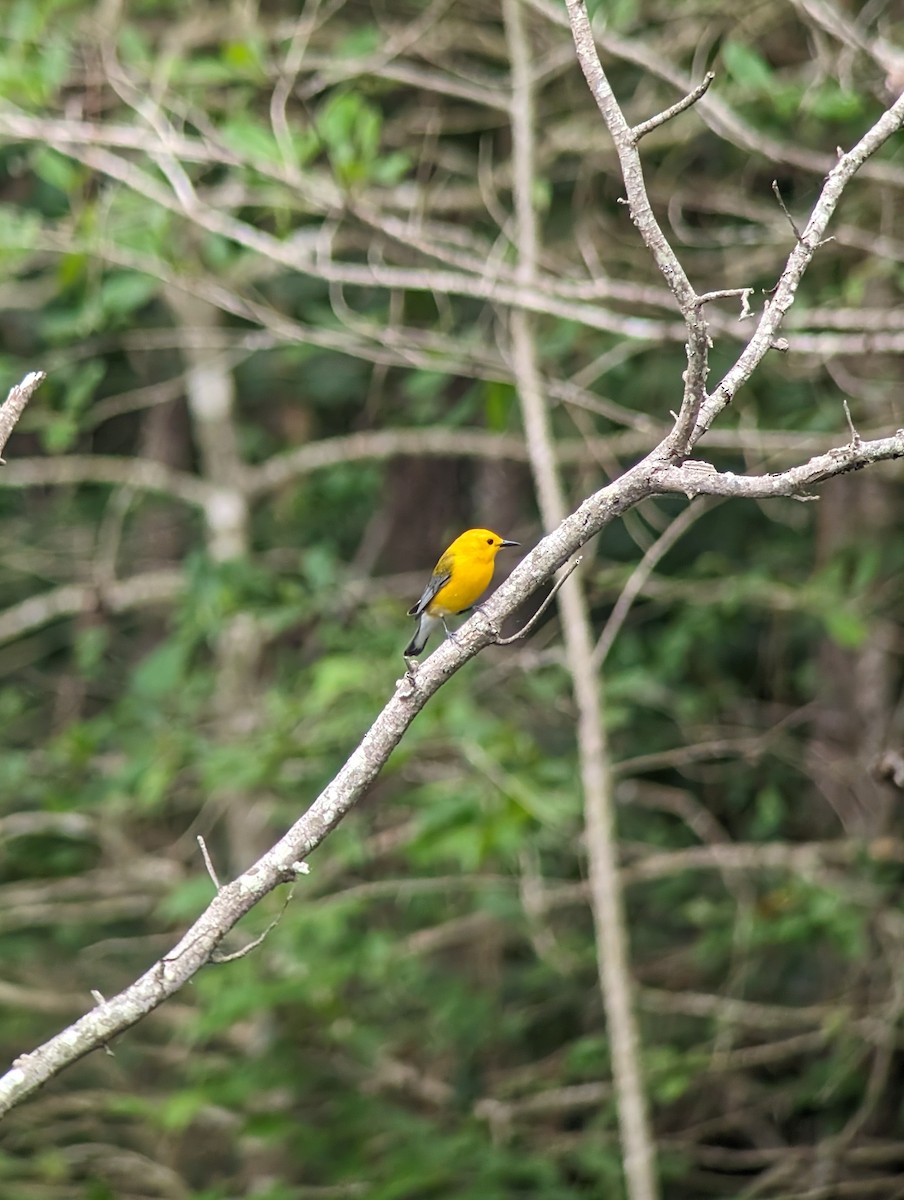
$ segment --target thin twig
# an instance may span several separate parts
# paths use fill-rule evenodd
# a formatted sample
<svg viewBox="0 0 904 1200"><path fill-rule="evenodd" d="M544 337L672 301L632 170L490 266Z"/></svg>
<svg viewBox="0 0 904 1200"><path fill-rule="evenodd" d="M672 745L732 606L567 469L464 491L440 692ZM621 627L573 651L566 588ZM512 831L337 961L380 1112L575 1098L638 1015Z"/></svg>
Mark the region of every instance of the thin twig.
<svg viewBox="0 0 904 1200"><path fill-rule="evenodd" d="M552 602L560 588L582 561L582 556L578 555L564 570L562 574L557 578L549 592L537 610L522 629L507 638L496 638L496 644L504 646L525 638L535 626L542 615Z"/></svg>
<svg viewBox="0 0 904 1200"><path fill-rule="evenodd" d="M226 954L222 954L217 951L213 952L210 957L210 962L217 965L223 965L237 960L244 957L262 944L269 934L280 922L289 904L294 896L295 888L294 883L289 889L281 909L259 936L239 950ZM300 867L305 864L293 864L293 866ZM308 873L300 871L297 873Z"/></svg>
<svg viewBox="0 0 904 1200"><path fill-rule="evenodd" d="M102 993L97 989L91 988L90 993L96 1005L101 1005L106 1003L106 999ZM101 1047L107 1056L111 1057L115 1057L115 1053L111 1048L108 1043L104 1042Z"/></svg>
<svg viewBox="0 0 904 1200"><path fill-rule="evenodd" d="M692 505L674 519L657 539L647 550L633 571L612 610L594 649L594 664L597 669L601 668L625 621L635 600L642 590L659 561L689 528L708 510L704 502Z"/></svg>
<svg viewBox="0 0 904 1200"><path fill-rule="evenodd" d="M786 218L798 242L802 242L803 238L802 234L785 203L781 194L777 180L772 180L772 189L780 207Z"/></svg>
<svg viewBox="0 0 904 1200"><path fill-rule="evenodd" d="M714 301L739 296L741 300L741 309L739 320L743 320L752 316L752 311L749 300L754 291L752 287L721 289L704 293L698 297L698 301L701 305Z"/></svg>
<svg viewBox="0 0 904 1200"><path fill-rule="evenodd" d="M842 398L842 402L849 429L851 433L851 446L858 449L862 446L862 439L853 422L848 402L846 398Z"/></svg>
<svg viewBox="0 0 904 1200"><path fill-rule="evenodd" d="M713 72L708 72L702 81L678 102L643 122L631 128L631 136L635 144L656 128L669 121L694 104L705 94L716 76Z"/></svg>
<svg viewBox="0 0 904 1200"><path fill-rule="evenodd" d="M198 834L196 839L201 850L204 861L209 875L217 891L221 890L221 884L213 865L204 837Z"/></svg>
<svg viewBox="0 0 904 1200"><path fill-rule="evenodd" d="M823 238L827 226L848 183L864 165L904 124L904 94L872 126L851 149L838 160L829 172L803 232L790 253L778 282L763 310L755 332L738 358L703 404L690 443L692 447L704 435L720 412L731 402L740 387L747 381L774 343L785 314L793 303L800 282Z"/></svg>

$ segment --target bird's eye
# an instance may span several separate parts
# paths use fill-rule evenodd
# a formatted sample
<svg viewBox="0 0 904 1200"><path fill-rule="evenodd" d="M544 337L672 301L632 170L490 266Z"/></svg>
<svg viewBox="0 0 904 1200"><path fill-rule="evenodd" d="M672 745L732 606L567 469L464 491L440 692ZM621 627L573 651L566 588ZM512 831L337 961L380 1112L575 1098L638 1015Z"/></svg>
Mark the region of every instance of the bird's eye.
<svg viewBox="0 0 904 1200"><path fill-rule="evenodd" d="M491 546L495 544L494 539L492 538L488 538L487 540L487 544Z"/></svg>

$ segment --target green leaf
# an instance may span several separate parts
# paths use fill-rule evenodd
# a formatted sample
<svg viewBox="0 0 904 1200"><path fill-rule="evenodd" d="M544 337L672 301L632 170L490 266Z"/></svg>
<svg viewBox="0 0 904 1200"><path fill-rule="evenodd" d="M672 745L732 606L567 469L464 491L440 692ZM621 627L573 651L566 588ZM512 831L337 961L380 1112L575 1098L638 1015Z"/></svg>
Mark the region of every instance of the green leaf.
<svg viewBox="0 0 904 1200"><path fill-rule="evenodd" d="M267 73L262 44L259 39L254 38L241 41L233 41L226 44L223 51L224 60L233 74L257 82L263 83L267 78Z"/></svg>
<svg viewBox="0 0 904 1200"><path fill-rule="evenodd" d="M37 243L41 233L43 224L39 215L7 205L0 204L0 255L4 256L7 265L13 260L18 259L29 253Z"/></svg>
<svg viewBox="0 0 904 1200"><path fill-rule="evenodd" d="M357 91L336 91L325 103L318 114L317 129L327 148L333 168L345 184L359 183L369 177L378 153L382 129L382 114Z"/></svg>
<svg viewBox="0 0 904 1200"><path fill-rule="evenodd" d="M485 404L485 418L488 429L495 432L502 432L509 428L512 416L516 408L516 396L514 388L511 384L495 381L490 381L484 384Z"/></svg>
<svg viewBox="0 0 904 1200"><path fill-rule="evenodd" d="M183 1089L171 1093L160 1106L158 1112L158 1120L161 1128L172 1131L178 1131L186 1129L203 1109L210 1104L209 1098L201 1091Z"/></svg>
<svg viewBox="0 0 904 1200"><path fill-rule="evenodd" d="M41 441L46 451L51 454L57 454L64 453L71 449L77 439L79 431L77 421L69 414L58 414L49 418L47 423L41 432Z"/></svg>
<svg viewBox="0 0 904 1200"><path fill-rule="evenodd" d="M117 47L119 55L125 65L131 69L142 72L151 63L153 55L149 43L150 31L143 28L135 23L123 21L117 23Z"/></svg>
<svg viewBox="0 0 904 1200"><path fill-rule="evenodd" d="M63 400L65 411L74 418L88 406L99 384L106 374L107 364L101 359L92 359L73 368L69 373L66 382Z"/></svg>
<svg viewBox="0 0 904 1200"><path fill-rule="evenodd" d="M110 318L125 319L149 302L158 292L160 285L158 281L150 276L134 271L123 271L105 276L101 288L101 306L104 313Z"/></svg>
<svg viewBox="0 0 904 1200"><path fill-rule="evenodd" d="M408 174L412 168L412 157L403 151L396 151L376 159L371 175L374 182L382 186L392 186L396 184Z"/></svg>
<svg viewBox="0 0 904 1200"><path fill-rule="evenodd" d="M178 688L184 677L186 666L186 652L184 646L172 638L161 645L145 657L132 672L131 681L131 689L134 694L146 700L161 699L171 694Z"/></svg>
<svg viewBox="0 0 904 1200"><path fill-rule="evenodd" d="M380 47L382 40L380 31L373 24L362 24L336 41L335 54L337 58L358 58L372 53Z"/></svg>
<svg viewBox="0 0 904 1200"><path fill-rule="evenodd" d="M722 59L728 72L736 82L749 91L762 93L770 90L774 82L773 72L759 53L747 44L729 38L722 43L721 50Z"/></svg>
<svg viewBox="0 0 904 1200"><path fill-rule="evenodd" d="M841 647L855 649L865 642L869 634L869 627L863 619L850 610L839 607L832 609L825 614L824 618L826 628L831 638Z"/></svg>
<svg viewBox="0 0 904 1200"><path fill-rule="evenodd" d="M857 595L866 590L878 577L882 564L882 552L879 546L872 544L864 544L857 555L851 580L850 587L851 594Z"/></svg>
<svg viewBox="0 0 904 1200"><path fill-rule="evenodd" d="M68 195L74 192L84 172L82 167L69 158L47 147L41 147L32 155L31 162L32 168L36 175L64 194Z"/></svg>
<svg viewBox="0 0 904 1200"><path fill-rule="evenodd" d="M72 288L84 282L88 267L91 260L85 252L71 252L60 257L57 270L57 277L61 288L66 289Z"/></svg>
<svg viewBox="0 0 904 1200"><path fill-rule="evenodd" d="M310 702L314 708L325 707L360 689L363 666L359 658L355 657L334 655L321 659L316 666L310 687Z"/></svg>
<svg viewBox="0 0 904 1200"><path fill-rule="evenodd" d="M77 631L73 644L74 653L79 672L84 678L96 678L102 669L104 657L108 649L110 638L110 633L106 626L91 626Z"/></svg>
<svg viewBox="0 0 904 1200"><path fill-rule="evenodd" d="M756 839L765 840L779 835L785 814L786 806L780 790L773 785L767 785L758 792L755 802L755 820L753 826L753 835Z"/></svg>
<svg viewBox="0 0 904 1200"><path fill-rule="evenodd" d="M225 143L239 155L253 157L267 163L278 163L282 161L282 155L269 123L265 124L246 113L236 113L222 124L219 131ZM313 141L310 137L300 141L300 145L309 145Z"/></svg>
<svg viewBox="0 0 904 1200"><path fill-rule="evenodd" d="M827 81L818 87L806 90L802 97L802 108L822 120L842 122L852 121L863 116L866 109L865 97L857 92L843 88L833 81Z"/></svg>

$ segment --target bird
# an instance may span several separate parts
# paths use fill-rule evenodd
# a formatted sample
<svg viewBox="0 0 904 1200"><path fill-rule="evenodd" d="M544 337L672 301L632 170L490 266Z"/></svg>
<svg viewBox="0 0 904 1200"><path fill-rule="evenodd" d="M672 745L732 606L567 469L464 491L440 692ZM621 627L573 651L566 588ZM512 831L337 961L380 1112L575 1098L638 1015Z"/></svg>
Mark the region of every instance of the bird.
<svg viewBox="0 0 904 1200"><path fill-rule="evenodd" d="M419 618L416 630L404 653L406 659L418 656L437 627L441 623L448 637L455 637L446 624L446 618L469 610L489 585L493 575L496 555L502 548L519 546L518 542L504 538L489 529L476 528L465 531L454 540L439 559L419 601L408 611L408 615Z"/></svg>

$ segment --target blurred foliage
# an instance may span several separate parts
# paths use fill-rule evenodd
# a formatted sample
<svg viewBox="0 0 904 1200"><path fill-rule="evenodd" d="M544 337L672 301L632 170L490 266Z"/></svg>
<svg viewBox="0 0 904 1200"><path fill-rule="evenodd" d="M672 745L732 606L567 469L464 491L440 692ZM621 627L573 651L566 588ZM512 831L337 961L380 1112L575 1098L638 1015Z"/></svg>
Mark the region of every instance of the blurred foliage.
<svg viewBox="0 0 904 1200"><path fill-rule="evenodd" d="M526 466L467 455L458 431L519 434L518 407L491 285L512 264L506 34L498 10L472 6L191 5L159 0L108 7L77 0L12 0L0 36L0 365L9 384L39 364L50 374L7 450L0 524L0 1044L8 1061L127 984L168 948L211 898L198 833L223 878L244 868L295 820L355 747L401 675L407 608L442 544L467 524L491 524L530 547L541 534ZM434 697L356 812L311 859L311 874L252 911L224 948L234 952L276 923L252 954L206 970L168 1005L11 1114L0 1138L0 1187L21 1198L499 1200L623 1195L616 1111L589 909L573 704L552 615L528 642L484 653ZM876 1194L904 1157L898 1088L902 963L900 794L880 765L902 742L900 470L884 468L828 485L821 503L711 504L652 572L605 663L606 697L647 1079L667 1198L811 1195L830 1156L840 1195ZM695 76L712 64L716 95L779 160L689 113L642 143L651 196L699 289L752 285L758 309L792 243L771 180L795 216L808 211L822 180L800 155L852 144L883 109L877 64L806 26L796 5L679 5L623 0L591 7L613 43L606 66L632 120L672 104L676 95L631 47ZM620 204L622 186L562 27L528 13L538 65L536 204L543 220L544 268L560 307L535 315L535 332L575 503L650 446L679 400L685 349L673 333L642 340L563 311L574 284L615 283L596 311L675 325L648 297L659 281ZM847 439L842 389L863 432L902 426L898 358L852 336L844 345L771 357L726 414L705 453L723 469L768 471ZM901 139L881 155L890 176L856 181L834 234L802 284L793 316L812 336L848 328L827 309L901 310ZM584 576L599 631L641 556L687 505L670 497L630 514L585 551ZM114 485L79 462L147 458L248 502L241 552L224 557L202 512L174 486ZM356 455L353 439L402 429L447 431L446 456ZM740 347L736 309L714 307L713 380ZM199 392L213 375L232 393L213 422ZM16 461L41 460L40 486L18 486ZM327 447L322 463L290 470L292 452Z"/></svg>

